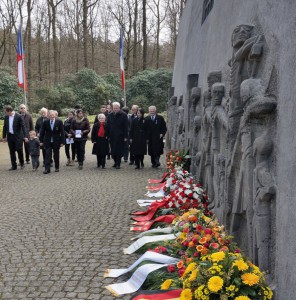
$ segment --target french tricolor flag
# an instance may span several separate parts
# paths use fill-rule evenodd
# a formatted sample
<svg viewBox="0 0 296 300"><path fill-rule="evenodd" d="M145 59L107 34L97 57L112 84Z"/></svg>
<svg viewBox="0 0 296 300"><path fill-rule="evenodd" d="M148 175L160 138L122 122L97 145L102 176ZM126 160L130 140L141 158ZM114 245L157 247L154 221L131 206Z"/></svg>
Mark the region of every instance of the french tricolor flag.
<svg viewBox="0 0 296 300"><path fill-rule="evenodd" d="M18 82L18 86L26 91L27 91L27 87L25 75L24 60L25 58L23 48L22 38L21 25L18 30L17 41L17 68Z"/></svg>
<svg viewBox="0 0 296 300"><path fill-rule="evenodd" d="M121 79L122 89L125 90L125 77L124 64L123 49L123 45L122 30L120 32L120 65L121 75Z"/></svg>

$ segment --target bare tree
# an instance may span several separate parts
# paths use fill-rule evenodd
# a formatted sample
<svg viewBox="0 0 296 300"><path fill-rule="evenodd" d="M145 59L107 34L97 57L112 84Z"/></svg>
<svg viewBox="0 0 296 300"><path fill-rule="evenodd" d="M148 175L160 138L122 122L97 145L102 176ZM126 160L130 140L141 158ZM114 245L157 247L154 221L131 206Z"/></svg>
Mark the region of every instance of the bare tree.
<svg viewBox="0 0 296 300"><path fill-rule="evenodd" d="M143 13L142 18L142 26L143 44L143 63L142 65L144 71L147 67L147 61L148 45L147 28L146 18L147 6L147 2L146 0L142 0L142 9Z"/></svg>

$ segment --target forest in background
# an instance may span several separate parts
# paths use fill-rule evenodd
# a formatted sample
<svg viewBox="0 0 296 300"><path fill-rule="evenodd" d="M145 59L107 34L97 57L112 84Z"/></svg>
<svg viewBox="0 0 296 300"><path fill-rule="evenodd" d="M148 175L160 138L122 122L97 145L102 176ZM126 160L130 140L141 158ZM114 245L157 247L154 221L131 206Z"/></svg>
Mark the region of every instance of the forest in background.
<svg viewBox="0 0 296 300"><path fill-rule="evenodd" d="M151 72L161 69L160 73L171 72L174 60L179 20L187 0L0 0L0 66L2 70L0 74L4 74L3 70L16 70L16 47L18 26L22 23L24 47L26 57L25 64L28 86L28 102L30 106L36 108L41 105L44 97L49 94L54 97L53 93L60 89L61 94L67 95L72 99L69 90L61 92L61 87L69 87L69 78L78 78L81 74L94 75L93 82L99 82L101 78L108 84L112 82L118 85L113 94L120 93L119 72L119 39L120 27L123 31L125 72L127 81L127 101L142 96L139 90L132 88L139 93L135 95L128 91L128 82L138 76L146 76L146 81L151 79ZM97 91L105 87L101 85L96 86ZM54 101L59 102L59 97L64 97L60 95ZM105 97L99 97L101 100L109 95L105 93ZM118 73L118 81L115 79Z"/></svg>

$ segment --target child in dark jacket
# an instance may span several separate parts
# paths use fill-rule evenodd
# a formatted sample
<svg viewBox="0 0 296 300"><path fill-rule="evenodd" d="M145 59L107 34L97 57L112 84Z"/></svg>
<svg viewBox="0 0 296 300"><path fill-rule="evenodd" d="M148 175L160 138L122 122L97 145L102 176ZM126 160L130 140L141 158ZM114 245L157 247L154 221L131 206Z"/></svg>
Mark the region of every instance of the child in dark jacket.
<svg viewBox="0 0 296 300"><path fill-rule="evenodd" d="M40 148L40 142L37 136L35 131L30 131L29 134L29 142L28 140L29 147L29 151L31 158L32 163L33 171L35 171L38 169L40 162L39 164Z"/></svg>

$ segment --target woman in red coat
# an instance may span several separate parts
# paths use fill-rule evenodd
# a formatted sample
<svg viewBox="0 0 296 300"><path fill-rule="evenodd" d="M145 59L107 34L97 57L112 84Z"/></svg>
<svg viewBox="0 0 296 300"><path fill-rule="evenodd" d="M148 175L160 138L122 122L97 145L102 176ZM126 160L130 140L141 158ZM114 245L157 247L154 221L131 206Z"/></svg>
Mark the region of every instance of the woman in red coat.
<svg viewBox="0 0 296 300"><path fill-rule="evenodd" d="M106 159L106 155L108 155L109 151L109 143L106 134L106 116L103 114L99 114L98 117L98 122L94 124L92 129L91 138L93 144L93 148L92 153L93 154L97 156L97 167L99 168L101 165L103 169L105 169Z"/></svg>

